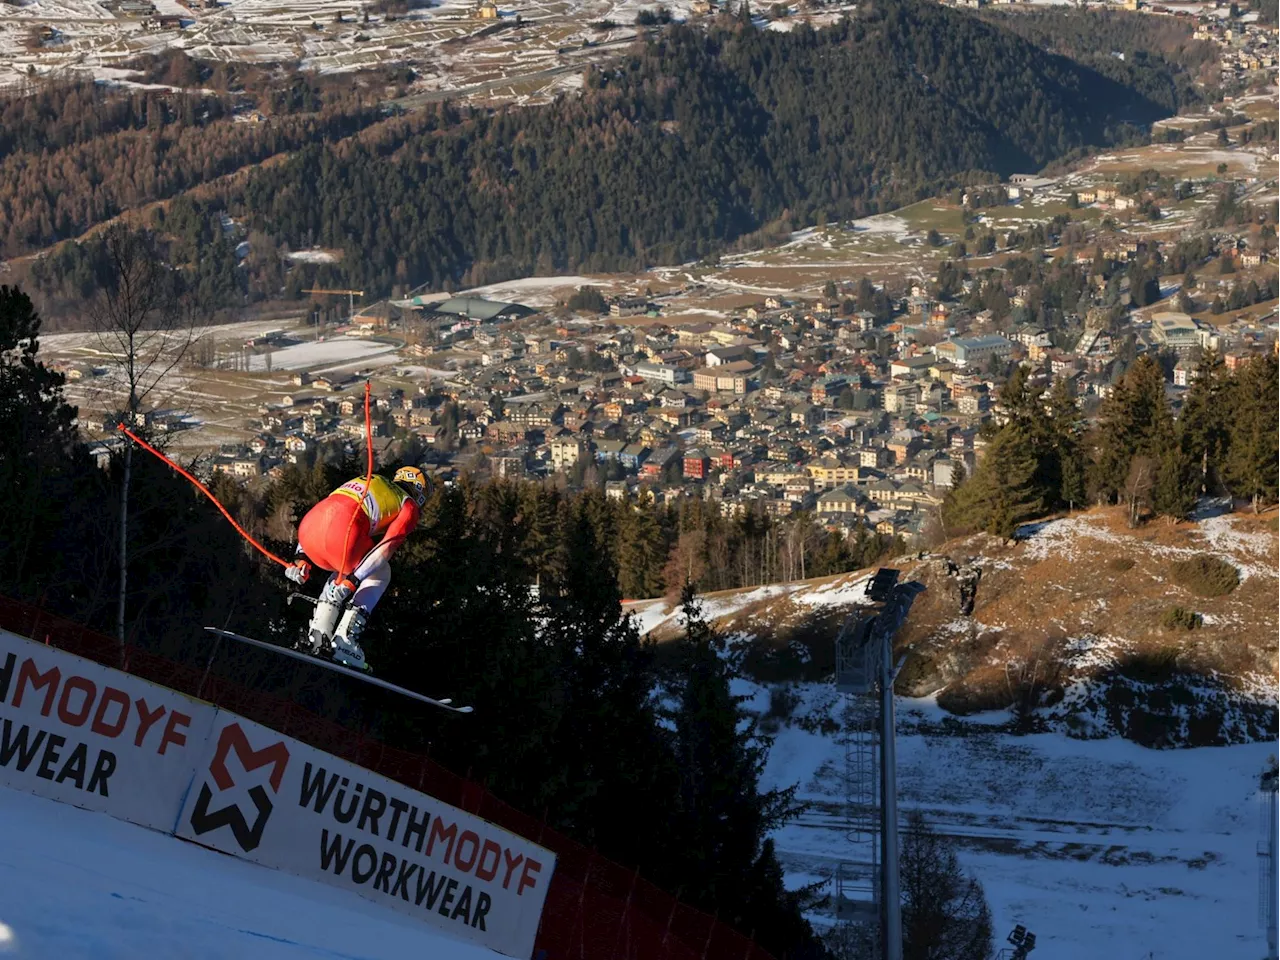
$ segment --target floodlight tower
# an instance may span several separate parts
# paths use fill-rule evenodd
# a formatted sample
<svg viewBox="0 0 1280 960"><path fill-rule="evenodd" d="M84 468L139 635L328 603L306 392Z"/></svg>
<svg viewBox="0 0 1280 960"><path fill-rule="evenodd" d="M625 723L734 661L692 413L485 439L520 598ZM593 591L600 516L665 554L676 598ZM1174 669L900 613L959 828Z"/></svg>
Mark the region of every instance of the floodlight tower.
<svg viewBox="0 0 1280 960"><path fill-rule="evenodd" d="M899 570L881 567L869 582L865 592L870 604L855 609L845 621L836 639L835 687L850 700L846 709L845 789L846 828L850 841L870 841L870 899L855 897L859 864L840 863L836 877L836 919L846 924L878 925L883 960L902 960L901 890L900 886L896 774L896 751L893 683L901 664L894 661L893 638L923 586L917 583L898 584Z"/></svg>

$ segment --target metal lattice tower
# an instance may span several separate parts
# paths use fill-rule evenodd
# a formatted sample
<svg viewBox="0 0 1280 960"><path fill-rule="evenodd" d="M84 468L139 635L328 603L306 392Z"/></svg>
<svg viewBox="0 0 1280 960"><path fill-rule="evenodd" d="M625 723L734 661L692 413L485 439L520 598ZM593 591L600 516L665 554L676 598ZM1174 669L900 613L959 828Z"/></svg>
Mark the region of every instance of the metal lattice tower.
<svg viewBox="0 0 1280 960"><path fill-rule="evenodd" d="M1268 948L1267 958L1274 960L1280 955L1280 932L1278 922L1280 918L1280 862L1277 855L1277 835L1280 830L1280 795L1275 775L1269 772L1263 779L1260 796L1262 804L1261 825L1264 839L1258 843L1259 873L1258 905L1260 922L1266 932Z"/></svg>
<svg viewBox="0 0 1280 960"><path fill-rule="evenodd" d="M893 960L900 958L901 936L898 902L896 791L894 773L892 679L896 672L892 663L892 639L910 607L919 585L897 586L898 571L882 567L867 585L867 598L872 604L855 610L845 621L836 640L835 687L845 698L842 721L844 756L843 786L844 790L843 821L845 837L854 848L849 858L838 863L835 879L835 917L847 937L875 945L875 952Z"/></svg>

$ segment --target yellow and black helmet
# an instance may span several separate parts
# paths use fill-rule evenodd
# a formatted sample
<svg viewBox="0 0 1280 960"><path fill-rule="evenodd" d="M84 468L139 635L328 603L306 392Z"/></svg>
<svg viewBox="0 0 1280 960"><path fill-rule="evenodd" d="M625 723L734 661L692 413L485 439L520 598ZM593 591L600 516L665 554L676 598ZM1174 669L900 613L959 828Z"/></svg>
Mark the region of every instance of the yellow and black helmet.
<svg viewBox="0 0 1280 960"><path fill-rule="evenodd" d="M394 477L394 481L413 497L419 507L424 504L430 490L430 482L421 469L413 466L405 466L398 469Z"/></svg>

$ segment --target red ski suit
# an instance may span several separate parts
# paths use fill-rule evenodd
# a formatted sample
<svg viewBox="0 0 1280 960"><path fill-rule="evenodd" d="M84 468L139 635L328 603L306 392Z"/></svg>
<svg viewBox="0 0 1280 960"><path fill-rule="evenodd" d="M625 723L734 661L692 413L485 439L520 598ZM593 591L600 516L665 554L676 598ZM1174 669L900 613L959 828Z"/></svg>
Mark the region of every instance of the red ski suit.
<svg viewBox="0 0 1280 960"><path fill-rule="evenodd" d="M298 547L314 565L344 575L355 574L357 580L365 578L375 568L384 565L394 551L416 527L420 512L417 503L395 484L380 476L374 476L366 491L364 478L357 478L343 485L313 507L302 519L298 532ZM375 546L376 537L382 541Z"/></svg>

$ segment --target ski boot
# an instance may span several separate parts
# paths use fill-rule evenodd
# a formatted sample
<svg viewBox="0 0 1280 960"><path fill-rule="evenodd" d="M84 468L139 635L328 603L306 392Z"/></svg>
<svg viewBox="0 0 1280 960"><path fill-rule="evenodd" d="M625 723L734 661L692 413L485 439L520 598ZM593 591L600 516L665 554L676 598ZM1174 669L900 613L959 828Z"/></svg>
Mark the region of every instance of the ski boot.
<svg viewBox="0 0 1280 960"><path fill-rule="evenodd" d="M325 656L330 654L333 643L333 635L344 605L353 593L350 587L331 578L326 584L317 601L309 626L305 646L306 651L315 656Z"/></svg>
<svg viewBox="0 0 1280 960"><path fill-rule="evenodd" d="M362 649L357 640L367 622L368 612L361 607L353 605L345 610L333 639L332 659L336 662L354 669L370 671Z"/></svg>

